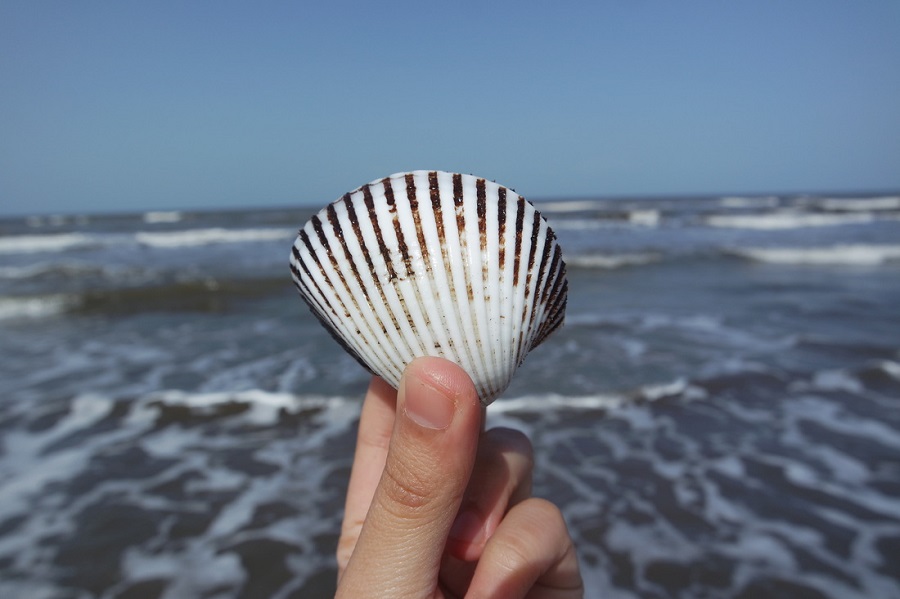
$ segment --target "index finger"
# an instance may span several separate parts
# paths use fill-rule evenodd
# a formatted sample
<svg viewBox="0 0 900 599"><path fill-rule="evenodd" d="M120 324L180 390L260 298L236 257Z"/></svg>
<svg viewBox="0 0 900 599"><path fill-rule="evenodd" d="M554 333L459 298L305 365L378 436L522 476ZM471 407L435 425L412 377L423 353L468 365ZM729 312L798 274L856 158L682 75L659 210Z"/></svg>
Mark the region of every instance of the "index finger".
<svg viewBox="0 0 900 599"><path fill-rule="evenodd" d="M397 393L389 384L379 377L373 377L369 387L362 407L355 452L349 483L341 532L337 550L337 558L340 578L354 549L384 468L395 417Z"/></svg>

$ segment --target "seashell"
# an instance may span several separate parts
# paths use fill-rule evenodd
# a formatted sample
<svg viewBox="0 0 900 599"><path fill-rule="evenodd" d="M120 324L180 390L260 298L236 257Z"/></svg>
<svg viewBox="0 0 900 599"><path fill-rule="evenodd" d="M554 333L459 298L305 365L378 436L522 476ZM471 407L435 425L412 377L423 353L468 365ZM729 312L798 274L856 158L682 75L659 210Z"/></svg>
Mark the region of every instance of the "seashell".
<svg viewBox="0 0 900 599"><path fill-rule="evenodd" d="M525 356L563 323L567 296L566 268L555 234L532 204L510 189L474 176L434 171L399 173L367 184L347 194L313 216L299 232L290 257L293 280L310 309L347 351L369 370L396 388L404 368L417 356L440 356L459 364L472 378L482 403L487 405L506 389Z"/></svg>

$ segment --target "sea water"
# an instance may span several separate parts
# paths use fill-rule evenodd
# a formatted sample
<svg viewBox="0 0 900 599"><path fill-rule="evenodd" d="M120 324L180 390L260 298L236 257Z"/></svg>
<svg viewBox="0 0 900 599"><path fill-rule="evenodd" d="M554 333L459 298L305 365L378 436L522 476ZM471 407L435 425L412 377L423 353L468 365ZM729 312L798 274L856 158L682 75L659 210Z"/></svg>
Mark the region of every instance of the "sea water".
<svg viewBox="0 0 900 599"><path fill-rule="evenodd" d="M538 205L558 234L569 266L570 294L566 325L528 357L508 391L488 409L488 426L512 426L527 433L535 446L535 493L560 505L575 540L590 597L900 597L900 197L773 196L543 202ZM307 209L251 209L239 211L47 216L0 220L0 596L37 598L324 597L333 594L337 541L360 404L369 377L322 329L292 288L286 258L297 230L313 212Z"/></svg>

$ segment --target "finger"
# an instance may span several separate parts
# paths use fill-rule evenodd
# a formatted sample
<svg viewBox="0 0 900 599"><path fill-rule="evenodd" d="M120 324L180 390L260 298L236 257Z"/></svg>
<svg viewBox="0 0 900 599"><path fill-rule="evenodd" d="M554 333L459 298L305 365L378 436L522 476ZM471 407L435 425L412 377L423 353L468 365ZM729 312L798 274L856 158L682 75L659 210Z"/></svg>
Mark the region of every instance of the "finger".
<svg viewBox="0 0 900 599"><path fill-rule="evenodd" d="M367 392L361 412L355 452L348 488L340 539L337 548L338 573L339 579L352 553L370 505L384 466L393 425L396 406L396 391L381 378L373 377Z"/></svg>
<svg viewBox="0 0 900 599"><path fill-rule="evenodd" d="M439 358L419 358L408 366L401 381L395 422L383 474L379 482L354 551L341 579L339 596L430 596L436 587L440 562L450 527L457 512L473 467L481 424L482 411L473 385L467 374L455 364Z"/></svg>
<svg viewBox="0 0 900 599"><path fill-rule="evenodd" d="M476 561L480 556L486 542L494 532L509 508L530 496L532 483L533 453L531 443L523 433L509 428L496 428L488 431L481 437L474 468L459 512L450 531L447 548L452 556L465 561Z"/></svg>
<svg viewBox="0 0 900 599"><path fill-rule="evenodd" d="M574 546L561 513L555 505L542 499L532 498L520 503L511 509L487 544L473 576L469 591L474 596L540 599L573 599L582 597L584 592Z"/></svg>

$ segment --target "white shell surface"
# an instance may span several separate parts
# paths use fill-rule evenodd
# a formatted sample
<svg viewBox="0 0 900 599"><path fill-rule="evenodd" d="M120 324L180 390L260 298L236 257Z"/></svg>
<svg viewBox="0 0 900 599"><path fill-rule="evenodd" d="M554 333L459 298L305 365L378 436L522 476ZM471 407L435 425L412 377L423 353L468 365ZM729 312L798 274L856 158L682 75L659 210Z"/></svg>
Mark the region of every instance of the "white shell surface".
<svg viewBox="0 0 900 599"><path fill-rule="evenodd" d="M487 405L505 390L525 356L563 323L567 293L565 264L554 233L534 207L514 191L479 177L436 171L414 171L377 180L348 193L313 216L300 231L289 258L293 279L305 302L331 333L361 364L396 388L405 367L417 356L439 356L457 363L471 376L483 405Z"/></svg>

